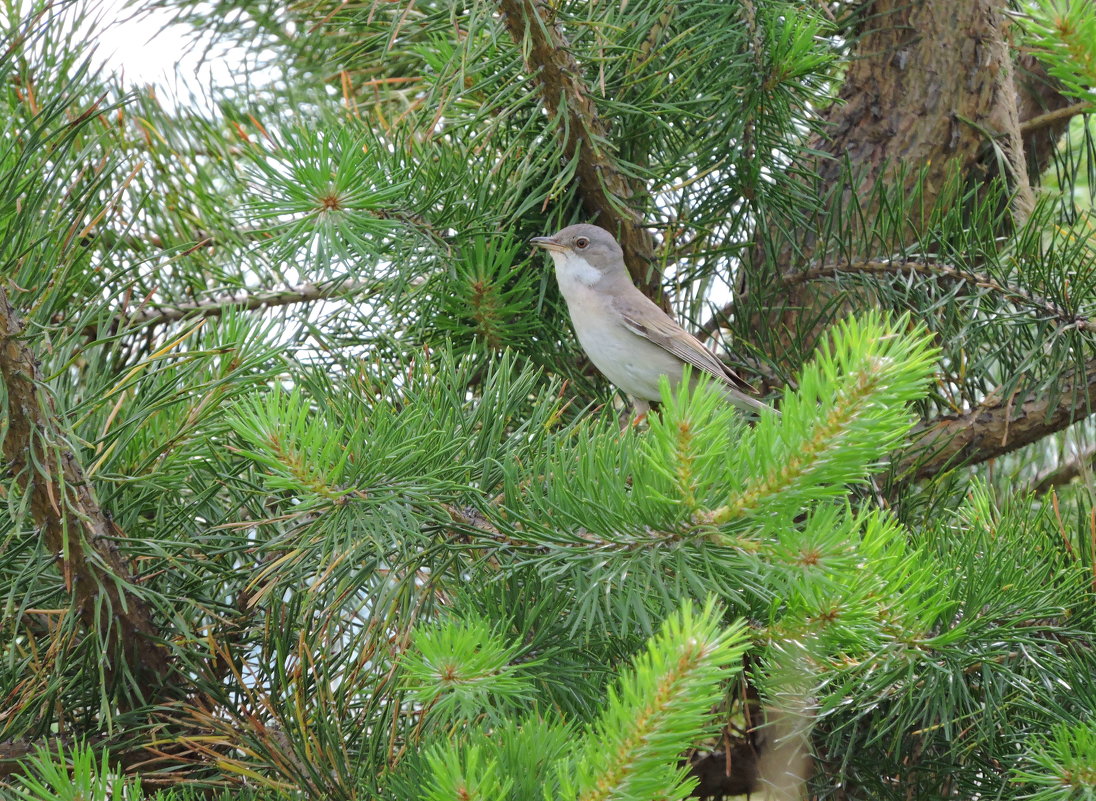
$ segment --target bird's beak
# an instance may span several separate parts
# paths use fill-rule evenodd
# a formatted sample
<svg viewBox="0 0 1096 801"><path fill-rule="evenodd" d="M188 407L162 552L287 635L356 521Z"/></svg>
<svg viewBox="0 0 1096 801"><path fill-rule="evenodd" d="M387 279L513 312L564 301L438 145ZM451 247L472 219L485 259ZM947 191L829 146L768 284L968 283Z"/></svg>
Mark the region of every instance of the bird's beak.
<svg viewBox="0 0 1096 801"><path fill-rule="evenodd" d="M533 245L544 248L548 250L558 251L562 252L566 248L552 237L542 236L530 238L530 241Z"/></svg>

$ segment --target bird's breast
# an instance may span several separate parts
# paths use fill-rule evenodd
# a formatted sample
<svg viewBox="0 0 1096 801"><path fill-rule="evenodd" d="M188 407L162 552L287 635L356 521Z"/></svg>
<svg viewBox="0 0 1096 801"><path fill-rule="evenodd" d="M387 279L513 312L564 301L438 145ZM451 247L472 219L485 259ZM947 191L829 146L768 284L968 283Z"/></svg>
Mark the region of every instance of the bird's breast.
<svg viewBox="0 0 1096 801"><path fill-rule="evenodd" d="M580 344L595 367L620 389L631 396L646 400L657 400L659 396L659 375L667 375L673 384L681 378L682 362L671 354L625 327L618 314L612 307L609 296L579 282L566 284L560 275L560 287L566 301L575 332Z"/></svg>

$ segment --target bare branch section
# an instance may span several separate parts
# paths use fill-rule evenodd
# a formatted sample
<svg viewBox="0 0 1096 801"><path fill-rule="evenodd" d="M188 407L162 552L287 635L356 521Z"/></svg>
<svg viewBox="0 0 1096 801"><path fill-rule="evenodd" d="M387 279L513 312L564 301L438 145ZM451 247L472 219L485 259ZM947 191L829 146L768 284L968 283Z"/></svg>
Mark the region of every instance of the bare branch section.
<svg viewBox="0 0 1096 801"><path fill-rule="evenodd" d="M303 284L278 290L258 292L244 292L215 296L209 300L167 305L151 305L129 314L120 313L117 319L127 327L142 326L155 326L197 317L218 317L234 307L249 311L326 300L349 295L375 294L381 286L374 280L352 280L317 284ZM84 336L95 336L98 331L97 326L89 326L83 330Z"/></svg>
<svg viewBox="0 0 1096 801"><path fill-rule="evenodd" d="M1057 384L1055 393L1046 393L1038 397L1016 396L992 398L967 414L924 421L914 429L913 442L899 462L897 473L908 478L925 479L959 465L977 464L1008 453L1039 440L1091 415L1096 405L1096 357L1062 375Z"/></svg>
<svg viewBox="0 0 1096 801"><path fill-rule="evenodd" d="M777 283L782 287L793 287L819 280L836 278L842 275L919 275L952 282L959 282L988 290L1008 301L1031 309L1060 322L1066 327L1089 332L1096 331L1096 322L1067 310L1049 299L1038 296L1023 288L1004 284L985 274L960 269L950 265L932 262L869 260L858 262L823 264L806 269L782 273ZM700 333L706 335L712 335L746 297L748 293L739 293L737 299L730 302L701 326Z"/></svg>
<svg viewBox="0 0 1096 801"><path fill-rule="evenodd" d="M68 750L79 743L99 754L108 750L111 768L132 775L140 775L143 786L153 788L161 785L176 786L180 780L172 771L181 761L194 762L197 756L183 743L162 741L154 745L145 745L133 742L121 743L106 736L96 735L78 737L74 735L54 735L32 741L19 739L0 742L0 778L18 775L26 775L29 771L24 760L41 751L48 752L55 761L59 750Z"/></svg>
<svg viewBox="0 0 1096 801"><path fill-rule="evenodd" d="M1023 122L1020 127L1021 132L1025 134L1056 127L1059 123L1068 123L1077 115L1096 112L1096 106L1087 102L1079 102L1053 111L1048 111Z"/></svg>
<svg viewBox="0 0 1096 801"><path fill-rule="evenodd" d="M127 567L113 540L124 535L97 505L90 484L60 426L51 397L41 388L36 357L21 340L23 327L5 292L0 288L0 373L7 391L8 428L2 444L4 459L20 490L28 496L30 514L48 548L55 556L84 627L96 632L146 690L158 687L170 669L167 651L157 642L159 636L146 603L129 588L133 583ZM105 669L108 679L117 673L118 666L109 662Z"/></svg>
<svg viewBox="0 0 1096 801"><path fill-rule="evenodd" d="M950 265L932 262L873 260L866 260L855 264L829 264L784 274L781 281L787 285L792 286L820 279L837 277L842 274L883 274L906 275L916 274L952 282L961 282L971 286L989 290L1007 301L1032 309L1060 322L1067 327L1085 331L1096 331L1096 322L1070 312L1051 300L1036 295L1023 288L1003 284L984 274L960 269Z"/></svg>
<svg viewBox="0 0 1096 801"><path fill-rule="evenodd" d="M595 104L581 78L583 70L570 52L568 43L558 25L552 20L553 12L546 4L537 0L498 0L505 26L524 56L527 70L539 83L546 108L551 117L565 116L564 124L559 126L567 157L578 159L577 176L585 210L598 224L615 233L623 249L626 263L633 278L647 295L663 300L655 258L655 244L637 212L630 208L627 201L635 193L628 179L618 168L608 145L608 128L598 115Z"/></svg>

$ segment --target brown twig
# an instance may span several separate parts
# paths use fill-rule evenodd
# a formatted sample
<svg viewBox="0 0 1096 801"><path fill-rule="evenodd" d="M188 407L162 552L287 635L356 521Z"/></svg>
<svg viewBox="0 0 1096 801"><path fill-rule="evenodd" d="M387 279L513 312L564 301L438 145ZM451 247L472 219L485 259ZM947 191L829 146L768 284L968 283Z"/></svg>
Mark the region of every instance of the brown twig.
<svg viewBox="0 0 1096 801"><path fill-rule="evenodd" d="M1046 128L1064 120L1068 120L1077 115L1096 111L1096 106L1089 102L1078 102L1065 107L1044 113L1020 123L1020 132L1026 134Z"/></svg>
<svg viewBox="0 0 1096 801"><path fill-rule="evenodd" d="M740 7L743 21L749 42L749 50L754 68L759 77L767 73L765 62L765 43L757 19L757 12L752 0L741 0ZM755 115L749 114L744 121L743 131L739 145L741 149L743 163L753 162L755 155Z"/></svg>
<svg viewBox="0 0 1096 801"><path fill-rule="evenodd" d="M493 539L505 539L496 526L478 510L470 506L459 506L447 503L442 506L455 523L462 527L475 530Z"/></svg>
<svg viewBox="0 0 1096 801"><path fill-rule="evenodd" d="M64 577L65 587L85 628L96 632L109 649L105 669L108 680L117 674L120 660L137 679L133 686L144 691L156 689L171 669L167 650L157 641L161 638L144 599L132 591L133 579L114 541L125 536L97 503L90 484L59 421L50 394L42 388L36 356L22 340L23 326L6 293L0 288L0 374L6 386L8 425L3 441L3 456L16 483L29 499L29 513Z"/></svg>
<svg viewBox="0 0 1096 801"><path fill-rule="evenodd" d="M1063 85L1060 80L1050 75L1044 63L1031 53L1021 53L1015 60L1015 67L1019 126L1024 145L1030 180L1034 183L1038 183L1058 149L1058 141L1068 128L1073 115L1085 113L1085 108L1063 92Z"/></svg>
<svg viewBox="0 0 1096 801"><path fill-rule="evenodd" d="M45 736L38 740L16 739L0 742L0 778L17 775L24 775L29 771L25 760L41 751L49 753L55 761L59 751L68 751L79 743L99 754L106 751L112 768L128 775L139 775L145 787L176 785L180 780L177 770L179 763L194 762L193 750L184 742L162 742L156 745L95 734L81 737L61 735Z"/></svg>
<svg viewBox="0 0 1096 801"><path fill-rule="evenodd" d="M556 128L564 139L564 151L568 159L577 159L577 178L585 211L600 225L617 235L631 276L647 294L661 300L662 295L655 257L655 242L636 211L627 204L636 190L618 167L609 142L608 127L598 114L596 106L582 78L583 70L570 51L568 43L548 6L539 0L498 0L504 24L523 55L528 72L535 77L550 118L565 116L565 122Z"/></svg>
<svg viewBox="0 0 1096 801"><path fill-rule="evenodd" d="M902 275L917 274L957 282L961 282L981 288L988 289L1010 301L1036 309L1072 328L1085 331L1096 331L1096 323L1066 310L1054 302L1036 295L1022 288L1005 285L986 275L934 262L896 262L885 260L867 260L858 264L833 264L787 274L783 277L787 285L799 284L826 277L835 277L841 274L889 274Z"/></svg>
<svg viewBox="0 0 1096 801"><path fill-rule="evenodd" d="M174 304L148 305L132 313L120 312L116 318L122 327L152 326L161 325L185 319L222 316L228 309L238 308L249 311L325 300L348 295L379 291L380 286L376 280L344 280L321 284L303 284L283 289L218 295L208 300ZM96 336L99 331L97 325L89 325L83 331L84 336Z"/></svg>

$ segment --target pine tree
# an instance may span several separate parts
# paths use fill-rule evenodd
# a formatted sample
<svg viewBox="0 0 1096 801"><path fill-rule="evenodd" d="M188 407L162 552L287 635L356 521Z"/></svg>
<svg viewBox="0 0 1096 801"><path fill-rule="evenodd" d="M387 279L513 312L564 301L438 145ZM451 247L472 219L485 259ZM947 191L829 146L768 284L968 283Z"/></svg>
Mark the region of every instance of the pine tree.
<svg viewBox="0 0 1096 801"><path fill-rule="evenodd" d="M4 116L0 149L0 355L4 516L0 562L0 791L14 798L467 799L661 799L752 794L778 799L1096 798L1096 519L1092 414L1096 393L1096 219L1093 215L1096 10L1088 0L877 0L873 2L477 0L259 2L134 1L193 29L199 46L230 51L240 79L207 102L124 88L82 45L96 34L96 10L74 2L6 2L0 10ZM645 428L622 427L626 406L578 349L548 266L527 240L577 221L595 221L618 236L635 283L693 330L782 412L747 420L704 383L664 397Z"/></svg>

